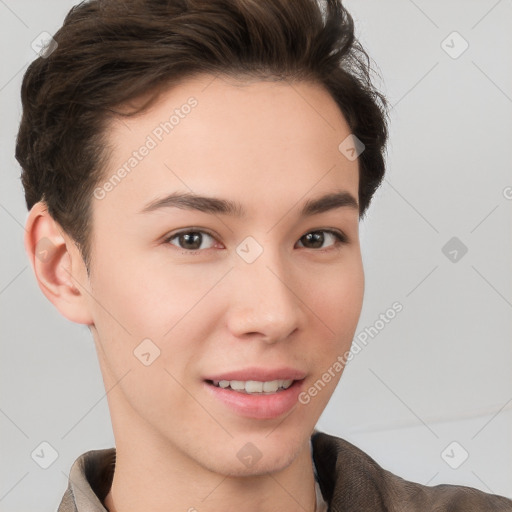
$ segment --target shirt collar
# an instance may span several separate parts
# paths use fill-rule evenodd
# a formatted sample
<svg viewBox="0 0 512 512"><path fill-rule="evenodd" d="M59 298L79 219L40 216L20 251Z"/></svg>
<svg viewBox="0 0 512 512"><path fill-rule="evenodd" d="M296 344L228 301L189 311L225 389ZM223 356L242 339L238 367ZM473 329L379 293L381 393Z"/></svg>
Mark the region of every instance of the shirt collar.
<svg viewBox="0 0 512 512"><path fill-rule="evenodd" d="M78 457L71 467L68 486L59 507L58 512L108 512L102 503L109 491L112 483L115 468L116 452L116 448L107 448L109 449L91 450Z"/></svg>

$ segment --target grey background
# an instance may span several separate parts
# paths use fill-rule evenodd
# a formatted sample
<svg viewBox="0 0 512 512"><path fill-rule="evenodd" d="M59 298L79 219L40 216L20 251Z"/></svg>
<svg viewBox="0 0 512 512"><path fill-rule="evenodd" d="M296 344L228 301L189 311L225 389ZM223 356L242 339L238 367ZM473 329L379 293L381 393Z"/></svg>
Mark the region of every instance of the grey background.
<svg viewBox="0 0 512 512"><path fill-rule="evenodd" d="M338 389L318 423L318 428L353 442L394 473L423 484L457 483L512 497L512 357L511 201L505 191L512 186L512 56L512 1L353 0L345 3L356 20L357 33L381 71L381 88L392 104L387 176L361 229L366 279L365 301L357 333L369 328L397 300L404 308L348 364ZM61 316L39 291L23 248L23 227L27 216L13 147L20 116L19 89L26 66L35 56L30 44L43 31L55 33L73 1L0 0L0 35L3 52L0 76L0 150L1 160L0 215L2 243L0 248L1 378L0 426L1 430L0 505L1 511L56 510L66 486L71 463L86 450L114 446L106 399L92 340L86 327L73 324ZM53 445L59 456L48 469L41 469L30 456L43 440ZM456 30L470 45L456 60L446 53L441 43ZM469 251L454 263L442 252L442 247L455 235ZM463 448L470 456L455 470L446 463L448 452L451 464L460 460ZM446 41L453 53L462 47L453 36ZM455 440L458 444L453 451L443 452Z"/></svg>

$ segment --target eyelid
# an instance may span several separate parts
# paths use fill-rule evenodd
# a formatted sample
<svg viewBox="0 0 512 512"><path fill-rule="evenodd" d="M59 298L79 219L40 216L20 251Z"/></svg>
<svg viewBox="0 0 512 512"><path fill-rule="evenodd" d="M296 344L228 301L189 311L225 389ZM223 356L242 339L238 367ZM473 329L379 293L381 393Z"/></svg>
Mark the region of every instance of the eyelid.
<svg viewBox="0 0 512 512"><path fill-rule="evenodd" d="M326 252L330 250L338 248L343 245L346 245L350 243L350 239L345 233L344 231L338 229L330 228L315 228L305 232L299 239L306 235L310 233L322 232L332 234L336 239L336 243L332 246L322 249L313 249L314 252Z"/></svg>
<svg viewBox="0 0 512 512"><path fill-rule="evenodd" d="M217 242L220 243L216 234L204 228L195 227L191 227L183 228L166 235L163 239L163 243L171 245L170 241L176 237L182 234L191 233L191 232L196 233L206 234L211 237ZM207 250L209 249L195 250L189 250L180 248L176 246L174 246L178 249L182 251L193 252L198 252Z"/></svg>
<svg viewBox="0 0 512 512"><path fill-rule="evenodd" d="M331 234L336 238L336 242L334 245L324 249L311 249L315 252L325 252L343 245L350 243L350 239L345 233L345 232L336 228L324 228L320 227L307 230L304 234L299 237L298 242L303 237L309 233L322 232ZM170 245L170 241L181 234L194 232L195 233L199 233L206 234L211 237L217 242L220 243L218 239L217 235L207 229L192 226L192 227L183 228L164 236L163 242ZM179 250L192 253L196 253L209 250L209 249L188 250L174 246Z"/></svg>

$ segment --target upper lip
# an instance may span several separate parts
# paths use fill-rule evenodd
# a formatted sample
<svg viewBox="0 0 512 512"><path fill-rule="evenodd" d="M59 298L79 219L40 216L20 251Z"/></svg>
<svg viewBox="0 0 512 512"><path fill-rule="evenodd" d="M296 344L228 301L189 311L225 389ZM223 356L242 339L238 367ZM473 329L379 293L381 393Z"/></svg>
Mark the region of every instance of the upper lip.
<svg viewBox="0 0 512 512"><path fill-rule="evenodd" d="M305 372L295 369L287 367L273 368L251 367L244 369L229 371L219 374L209 376L205 378L205 380L218 381L224 380L229 381L235 380L240 381L248 381L250 380L263 382L277 380L301 380L306 376Z"/></svg>

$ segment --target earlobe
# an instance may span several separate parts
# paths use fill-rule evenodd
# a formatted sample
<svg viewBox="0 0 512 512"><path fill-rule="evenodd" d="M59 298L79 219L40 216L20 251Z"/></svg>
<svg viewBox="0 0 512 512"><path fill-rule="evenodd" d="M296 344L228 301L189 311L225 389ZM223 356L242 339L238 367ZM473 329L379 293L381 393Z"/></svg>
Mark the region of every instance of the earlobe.
<svg viewBox="0 0 512 512"><path fill-rule="evenodd" d="M76 323L93 325L87 294L88 279L85 266L78 249L70 237L65 234L57 222L49 215L46 204L38 201L32 208L26 221L24 242L26 251L30 261L39 286L43 293L65 318Z"/></svg>

